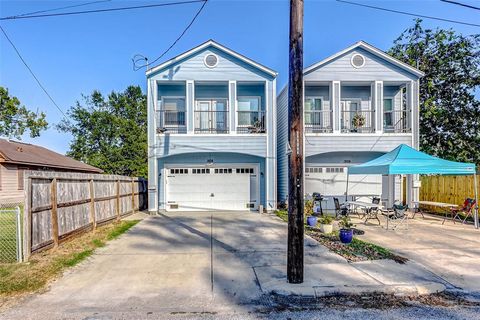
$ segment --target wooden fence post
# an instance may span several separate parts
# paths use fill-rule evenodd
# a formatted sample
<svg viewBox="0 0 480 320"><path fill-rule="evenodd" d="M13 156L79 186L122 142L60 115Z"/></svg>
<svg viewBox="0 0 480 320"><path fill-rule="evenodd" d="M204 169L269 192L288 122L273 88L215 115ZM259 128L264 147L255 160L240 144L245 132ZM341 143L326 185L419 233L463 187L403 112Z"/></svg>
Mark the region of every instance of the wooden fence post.
<svg viewBox="0 0 480 320"><path fill-rule="evenodd" d="M92 225L92 229L95 230L97 226L96 223L95 203L94 184L94 180L92 179L91 178L89 182L90 194L90 218Z"/></svg>
<svg viewBox="0 0 480 320"><path fill-rule="evenodd" d="M51 215L52 233L54 245L54 248L58 247L59 241L59 229L58 222L57 201L57 179L53 177L51 184Z"/></svg>
<svg viewBox="0 0 480 320"><path fill-rule="evenodd" d="M133 176L132 179L132 215L135 211L135 182Z"/></svg>
<svg viewBox="0 0 480 320"><path fill-rule="evenodd" d="M32 179L29 175L27 182L25 190L25 196L24 215L23 219L24 223L23 227L24 227L23 241L24 245L23 247L24 253L24 261L28 261L31 254L32 236Z"/></svg>
<svg viewBox="0 0 480 320"><path fill-rule="evenodd" d="M116 209L117 221L121 220L120 219L120 181L121 180L117 179L117 184L116 189L117 187L116 205Z"/></svg>

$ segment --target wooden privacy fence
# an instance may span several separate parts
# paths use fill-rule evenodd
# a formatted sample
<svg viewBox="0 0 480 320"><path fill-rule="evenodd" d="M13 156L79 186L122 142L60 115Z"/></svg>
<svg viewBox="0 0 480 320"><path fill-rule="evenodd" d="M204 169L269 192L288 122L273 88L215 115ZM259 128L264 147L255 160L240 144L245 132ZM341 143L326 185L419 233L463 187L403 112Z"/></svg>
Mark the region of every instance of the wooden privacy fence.
<svg viewBox="0 0 480 320"><path fill-rule="evenodd" d="M466 198L475 198L474 187L474 179L473 175L454 176L438 175L433 175L431 176L421 176L420 200L429 201L449 203L461 205L463 204ZM431 207L433 208L428 208L432 211L438 211L442 209ZM480 178L477 174L477 182L480 187Z"/></svg>
<svg viewBox="0 0 480 320"><path fill-rule="evenodd" d="M26 171L24 176L25 196L24 235L24 255L27 260L31 253L56 246L67 239L86 231L94 230L98 226L121 218L134 212L146 208L147 191L147 184L145 179L113 175L35 171Z"/></svg>

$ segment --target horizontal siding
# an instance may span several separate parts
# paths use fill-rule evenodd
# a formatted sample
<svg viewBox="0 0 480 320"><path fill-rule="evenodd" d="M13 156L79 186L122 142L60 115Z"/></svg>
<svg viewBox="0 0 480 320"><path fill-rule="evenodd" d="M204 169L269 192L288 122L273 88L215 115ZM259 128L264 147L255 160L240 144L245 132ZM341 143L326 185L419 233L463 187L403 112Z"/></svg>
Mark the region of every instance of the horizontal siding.
<svg viewBox="0 0 480 320"><path fill-rule="evenodd" d="M402 81L415 80L417 77L394 65L360 48L359 48L346 53L339 57L315 70L313 70L304 76L305 81L331 81L335 80L340 81ZM363 55L366 61L364 67L357 69L351 65L351 58L355 53L359 53Z"/></svg>
<svg viewBox="0 0 480 320"><path fill-rule="evenodd" d="M306 156L309 156L322 153L343 151L352 152L360 151L369 152L389 152L401 144L405 144L411 146L412 142L412 135L393 135L395 134L375 135L348 134L342 135L308 135L307 133L305 141Z"/></svg>
<svg viewBox="0 0 480 320"><path fill-rule="evenodd" d="M158 80L203 80L222 81L235 80L239 81L264 80L268 79L272 81L272 77L264 73L250 65L227 54L215 48L211 47L201 51L185 60L176 63L171 65L166 69L160 71L149 77ZM219 58L217 66L213 68L208 68L204 63L204 57L210 53L215 53Z"/></svg>
<svg viewBox="0 0 480 320"><path fill-rule="evenodd" d="M288 190L288 158L286 154L288 135L288 90L286 86L280 93L277 99L277 200L280 202L286 201Z"/></svg>
<svg viewBox="0 0 480 320"><path fill-rule="evenodd" d="M229 152L232 153L239 153L263 157L267 157L267 153L266 143L267 139L266 135L214 135L157 135L157 144L155 150L156 157L164 157L172 155L187 153Z"/></svg>
<svg viewBox="0 0 480 320"><path fill-rule="evenodd" d="M23 202L24 193L23 190L18 190L18 173L16 165L4 164L0 164L0 206L2 203L15 202Z"/></svg>

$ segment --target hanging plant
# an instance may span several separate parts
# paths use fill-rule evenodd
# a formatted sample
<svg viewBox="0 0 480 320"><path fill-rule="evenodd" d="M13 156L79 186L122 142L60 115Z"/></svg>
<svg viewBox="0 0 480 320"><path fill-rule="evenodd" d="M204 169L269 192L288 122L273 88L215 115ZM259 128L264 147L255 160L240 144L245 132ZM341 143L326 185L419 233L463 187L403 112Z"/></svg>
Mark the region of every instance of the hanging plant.
<svg viewBox="0 0 480 320"><path fill-rule="evenodd" d="M353 117L352 120L352 124L354 128L359 128L364 126L365 124L365 117L361 114L356 113Z"/></svg>

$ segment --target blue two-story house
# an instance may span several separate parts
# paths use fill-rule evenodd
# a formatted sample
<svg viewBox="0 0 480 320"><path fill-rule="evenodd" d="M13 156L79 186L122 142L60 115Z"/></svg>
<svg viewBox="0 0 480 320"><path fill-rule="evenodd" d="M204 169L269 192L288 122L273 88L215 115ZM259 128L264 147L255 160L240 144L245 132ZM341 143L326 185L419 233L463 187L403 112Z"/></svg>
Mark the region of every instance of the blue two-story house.
<svg viewBox="0 0 480 320"><path fill-rule="evenodd" d="M328 201L325 205L330 209L334 208L333 197L338 197L341 202L345 200L347 172L349 166L366 162L394 149L401 143L419 149L419 82L422 72L390 56L379 49L361 41L311 66L304 69L304 141L305 193L310 194L317 192L326 196ZM405 198L409 203L418 196L418 189L414 188L414 177L409 176L404 189L400 177L367 175L350 175L348 194L360 197L380 197L385 205L391 206L393 201ZM278 198L280 202L287 201L287 143L288 123L287 110L288 91L286 87L280 93L277 101L278 153Z"/></svg>
<svg viewBox="0 0 480 320"><path fill-rule="evenodd" d="M163 211L244 210L257 211L262 208L272 210L276 208L276 72L214 41L210 40L147 71L148 125L149 212Z"/></svg>

